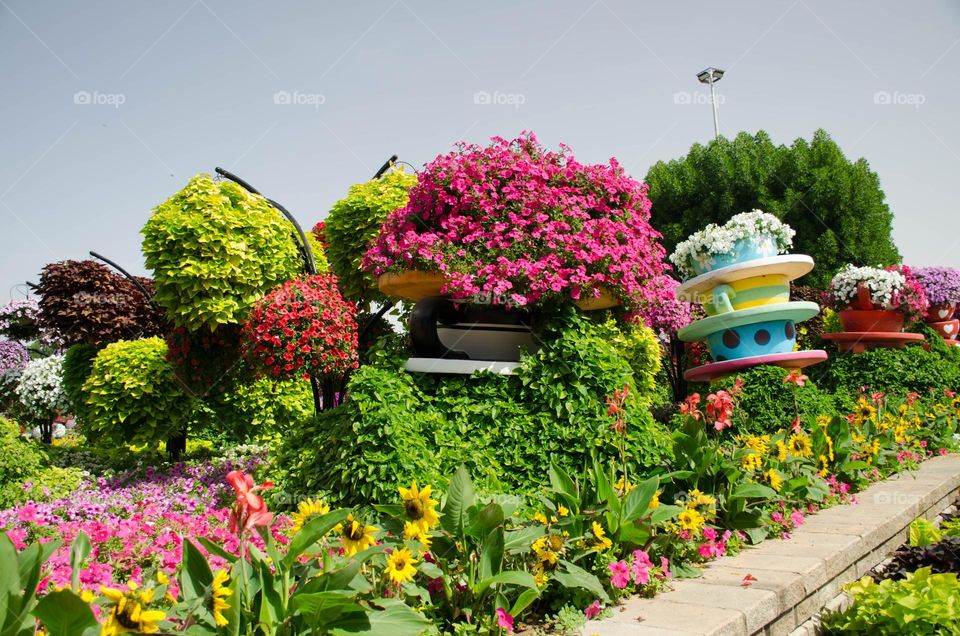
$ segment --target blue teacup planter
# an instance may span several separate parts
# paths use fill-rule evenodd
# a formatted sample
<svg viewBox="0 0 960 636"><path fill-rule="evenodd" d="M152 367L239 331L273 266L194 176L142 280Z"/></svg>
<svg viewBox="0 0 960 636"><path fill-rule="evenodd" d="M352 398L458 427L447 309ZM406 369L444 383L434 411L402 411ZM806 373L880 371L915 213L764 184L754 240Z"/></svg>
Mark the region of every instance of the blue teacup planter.
<svg viewBox="0 0 960 636"><path fill-rule="evenodd" d="M697 258L691 258L689 264L698 275L750 261L777 255L777 243L773 236L766 234L760 236L737 240L731 252L718 254L707 254Z"/></svg>
<svg viewBox="0 0 960 636"><path fill-rule="evenodd" d="M750 357L793 352L796 344L796 328L793 320L776 320L755 323L715 332L707 337L708 348L714 361L719 362Z"/></svg>

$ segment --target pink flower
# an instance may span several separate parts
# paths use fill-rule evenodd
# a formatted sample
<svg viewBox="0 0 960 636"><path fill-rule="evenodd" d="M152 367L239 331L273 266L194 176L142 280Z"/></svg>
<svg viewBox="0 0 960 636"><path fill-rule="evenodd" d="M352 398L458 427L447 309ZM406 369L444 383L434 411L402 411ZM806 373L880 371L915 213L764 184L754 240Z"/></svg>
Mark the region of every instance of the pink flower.
<svg viewBox="0 0 960 636"><path fill-rule="evenodd" d="M666 557L660 557L661 565L661 570L664 578L668 579L672 579L672 574L670 570L670 566L669 561Z"/></svg>
<svg viewBox="0 0 960 636"><path fill-rule="evenodd" d="M718 535L717 534L716 530L711 527L707 526L702 529L702 533L704 537L707 541L716 541Z"/></svg>
<svg viewBox="0 0 960 636"><path fill-rule="evenodd" d="M808 377L799 370L792 370L784 379L784 383L791 383L799 387L805 386Z"/></svg>
<svg viewBox="0 0 960 636"><path fill-rule="evenodd" d="M799 510L795 510L790 514L790 519L794 527L800 527L804 522L805 518L803 513Z"/></svg>
<svg viewBox="0 0 960 636"><path fill-rule="evenodd" d="M939 450L939 454L942 456L946 456L948 453L946 448L940 448Z"/></svg>
<svg viewBox="0 0 960 636"><path fill-rule="evenodd" d="M601 613L604 608L601 604L599 600L595 600L593 603L584 610L587 620L591 620L596 617Z"/></svg>
<svg viewBox="0 0 960 636"><path fill-rule="evenodd" d="M509 633L513 633L514 629L514 617L508 613L504 608L497 608L496 613L497 623L500 628L504 629Z"/></svg>
<svg viewBox="0 0 960 636"><path fill-rule="evenodd" d="M775 522L776 523L782 523L784 520L784 515L779 512L773 512L770 516L771 520Z"/></svg>
<svg viewBox="0 0 960 636"><path fill-rule="evenodd" d="M630 580L630 568L626 562L622 560L608 564L608 568L611 574L611 584L618 589L622 589L626 587Z"/></svg>
<svg viewBox="0 0 960 636"><path fill-rule="evenodd" d="M634 583L638 585L643 585L649 583L650 579L649 570L653 565L649 558L648 553L642 550L635 550L633 553L633 561L631 567Z"/></svg>

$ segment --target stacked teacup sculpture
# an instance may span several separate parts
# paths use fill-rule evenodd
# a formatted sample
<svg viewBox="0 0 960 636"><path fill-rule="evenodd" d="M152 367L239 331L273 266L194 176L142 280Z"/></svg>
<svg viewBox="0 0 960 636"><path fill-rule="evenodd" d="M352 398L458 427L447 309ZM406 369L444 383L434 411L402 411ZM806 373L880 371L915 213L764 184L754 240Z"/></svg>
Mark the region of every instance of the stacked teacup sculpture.
<svg viewBox="0 0 960 636"><path fill-rule="evenodd" d="M816 302L790 301L790 282L812 270L814 261L806 255L777 254L790 245L794 231L771 215L755 211L737 215L722 227L711 225L681 244L672 259L682 272L694 275L676 290L678 299L701 304L707 316L679 330L678 339L687 342L706 340L713 362L687 370L684 377L689 381L708 381L758 365L775 365L790 369L804 368L828 358L823 350L796 351L797 323L816 316L820 309Z"/></svg>

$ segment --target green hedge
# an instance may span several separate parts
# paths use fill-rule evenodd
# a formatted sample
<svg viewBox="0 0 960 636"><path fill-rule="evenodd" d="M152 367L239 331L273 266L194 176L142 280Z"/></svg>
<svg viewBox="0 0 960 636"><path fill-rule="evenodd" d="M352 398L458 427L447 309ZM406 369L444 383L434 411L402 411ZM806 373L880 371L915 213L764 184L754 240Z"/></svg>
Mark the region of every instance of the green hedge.
<svg viewBox="0 0 960 636"><path fill-rule="evenodd" d="M66 496L79 485L82 470L50 466L46 453L35 441L21 436L19 426L11 420L0 418L0 508L7 508L30 499L38 501L60 498ZM29 484L29 488L24 488L24 484Z"/></svg>
<svg viewBox="0 0 960 636"><path fill-rule="evenodd" d="M324 495L339 503L356 504L388 500L399 484L413 480L440 484L462 462L481 487L491 491L513 490L531 494L544 482L550 461L576 474L593 453L606 460L618 457L604 398L627 383L632 388L627 410L630 460L635 471L661 463L669 446L669 433L652 419L649 408L653 394L653 378L659 368L659 350L653 334L646 328L624 333L612 322L594 322L572 309L550 319L541 333L543 345L536 354L524 357L521 370L513 377L485 374L463 377L411 374L402 370L402 358L381 356L355 373L349 385L349 400L341 407L324 413L288 434L276 450L274 471L288 495L309 496Z"/></svg>

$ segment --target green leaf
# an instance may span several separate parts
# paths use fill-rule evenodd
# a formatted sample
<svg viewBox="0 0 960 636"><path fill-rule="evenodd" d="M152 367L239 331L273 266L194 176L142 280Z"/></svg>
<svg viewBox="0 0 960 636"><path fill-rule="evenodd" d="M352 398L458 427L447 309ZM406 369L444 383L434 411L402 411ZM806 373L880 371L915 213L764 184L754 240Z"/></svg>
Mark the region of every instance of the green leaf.
<svg viewBox="0 0 960 636"><path fill-rule="evenodd" d="M208 562L200 551L190 539L183 542L183 551L180 578L180 590L184 600L188 601L204 597L213 582L213 574Z"/></svg>
<svg viewBox="0 0 960 636"><path fill-rule="evenodd" d="M303 615L305 621L312 627L323 629L332 621L347 613L362 611L365 609L354 601L357 591L332 590L312 593L296 593L291 598L291 606Z"/></svg>
<svg viewBox="0 0 960 636"><path fill-rule="evenodd" d="M293 537L289 545L287 553L282 562L286 567L290 567L305 551L333 529L337 525L345 520L350 513L349 509L338 509L312 519Z"/></svg>
<svg viewBox="0 0 960 636"><path fill-rule="evenodd" d="M551 462L548 472L548 476L551 486L551 488L554 492L567 495L572 500L577 500L578 496L577 489L573 480L562 468Z"/></svg>
<svg viewBox="0 0 960 636"><path fill-rule="evenodd" d="M738 485L733 491L732 496L734 497L766 499L775 499L777 495L776 491L769 487L761 484L745 482Z"/></svg>
<svg viewBox="0 0 960 636"><path fill-rule="evenodd" d="M474 591L476 595L480 595L487 589L492 586L505 585L513 585L523 587L530 589L537 589L536 583L532 575L525 571L513 570L507 570L482 581L476 586Z"/></svg>
<svg viewBox="0 0 960 636"><path fill-rule="evenodd" d="M659 486L659 478L656 476L646 480L627 494L624 500L622 515L622 523L628 523L646 514L647 509Z"/></svg>
<svg viewBox="0 0 960 636"><path fill-rule="evenodd" d="M80 590L80 583L79 578L83 563L91 551L91 545L89 539L85 533L81 532L75 538L71 545L70 559L71 569L71 587L75 592Z"/></svg>
<svg viewBox="0 0 960 636"><path fill-rule="evenodd" d="M509 553L528 550L533 541L542 536L547 532L545 526L539 525L531 525L518 530L507 532L505 534L505 550Z"/></svg>
<svg viewBox="0 0 960 636"><path fill-rule="evenodd" d="M97 625L97 621L89 605L71 590L66 589L50 593L39 600L32 613L39 619L50 636L76 636L83 633L87 628Z"/></svg>
<svg viewBox="0 0 960 636"><path fill-rule="evenodd" d="M472 520L467 532L468 535L475 537L484 537L493 529L502 524L504 520L504 513L502 507L496 503L490 503L479 511Z"/></svg>
<svg viewBox="0 0 960 636"><path fill-rule="evenodd" d="M418 613L401 601L394 599L381 599L377 602L384 609L380 610L373 609L358 613L349 614L326 626L326 630L333 636L351 636L357 634L364 634L368 636L418 636L428 627L429 621L422 615Z"/></svg>
<svg viewBox="0 0 960 636"><path fill-rule="evenodd" d="M441 521L442 528L457 536L462 536L468 521L468 510L474 503L475 493L473 484L464 465L460 465L452 477L446 494Z"/></svg>
<svg viewBox="0 0 960 636"><path fill-rule="evenodd" d="M538 589L526 589L517 598L509 612L513 616L518 616L541 595Z"/></svg>
<svg viewBox="0 0 960 636"><path fill-rule="evenodd" d="M20 594L21 590L18 559L15 547L5 533L0 533L0 614L3 618L0 627L11 626L10 617L20 616Z"/></svg>
<svg viewBox="0 0 960 636"><path fill-rule="evenodd" d="M553 577L556 581L565 587L570 588L579 588L587 590L605 602L610 602L609 597L600 580L594 575L574 564L561 559L560 563L562 567L554 572Z"/></svg>
<svg viewBox="0 0 960 636"><path fill-rule="evenodd" d="M662 504L651 512L651 517L650 522L654 525L658 524L670 519L683 511L683 508L678 506Z"/></svg>
<svg viewBox="0 0 960 636"><path fill-rule="evenodd" d="M480 580L488 579L499 573L502 567L504 548L504 532L502 528L496 528L489 533L482 546L481 550L479 564L479 576Z"/></svg>

